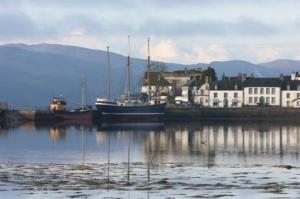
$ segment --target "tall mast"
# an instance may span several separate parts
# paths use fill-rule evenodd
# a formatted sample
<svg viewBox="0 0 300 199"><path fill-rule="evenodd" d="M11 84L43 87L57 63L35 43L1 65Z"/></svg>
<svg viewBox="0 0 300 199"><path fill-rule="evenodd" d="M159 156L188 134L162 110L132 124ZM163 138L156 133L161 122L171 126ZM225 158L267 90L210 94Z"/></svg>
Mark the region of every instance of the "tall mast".
<svg viewBox="0 0 300 199"><path fill-rule="evenodd" d="M147 70L148 75L147 73L148 77L148 101L152 100L151 99L150 83L150 47L149 46L150 40L149 36L148 38L148 65L147 63L148 72Z"/></svg>
<svg viewBox="0 0 300 199"><path fill-rule="evenodd" d="M107 77L108 81L108 99L111 99L111 76L110 72L111 74L110 63L110 57L109 46L107 46L107 63L108 79Z"/></svg>
<svg viewBox="0 0 300 199"><path fill-rule="evenodd" d="M82 74L81 81L81 107L82 111L84 109L85 101L86 84L85 76L83 75Z"/></svg>
<svg viewBox="0 0 300 199"><path fill-rule="evenodd" d="M128 92L127 94L129 98L131 91L131 79L130 75L131 77L130 72L130 49L131 51L130 46L130 37L128 34L128 58L127 62L128 60L127 65L128 67L127 68L128 84Z"/></svg>

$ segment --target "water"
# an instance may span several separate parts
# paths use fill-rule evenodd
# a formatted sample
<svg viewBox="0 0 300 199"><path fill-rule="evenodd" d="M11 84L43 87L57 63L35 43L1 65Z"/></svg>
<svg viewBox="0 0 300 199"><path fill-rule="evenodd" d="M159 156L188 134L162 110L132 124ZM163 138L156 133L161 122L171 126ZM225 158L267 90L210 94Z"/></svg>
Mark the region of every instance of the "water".
<svg viewBox="0 0 300 199"><path fill-rule="evenodd" d="M178 123L130 125L125 124L89 126L69 126L59 125L53 126L37 125L30 123L12 128L1 128L0 133L0 198L191 198L220 197L224 198L285 197L297 197L300 192L300 185L298 181L300 173L299 161L300 141L300 124L290 123L235 123L213 122L182 123Z"/></svg>

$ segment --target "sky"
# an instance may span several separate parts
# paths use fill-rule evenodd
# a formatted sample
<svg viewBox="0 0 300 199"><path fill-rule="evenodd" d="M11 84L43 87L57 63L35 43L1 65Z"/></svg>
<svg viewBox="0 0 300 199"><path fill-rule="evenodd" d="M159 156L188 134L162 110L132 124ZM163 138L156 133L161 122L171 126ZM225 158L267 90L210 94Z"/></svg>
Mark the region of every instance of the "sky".
<svg viewBox="0 0 300 199"><path fill-rule="evenodd" d="M266 62L278 59L295 59L300 60L300 11L300 0L0 0L0 44L15 43L37 44L44 43L66 44L96 49L105 50L106 46L110 46L111 51L126 55L128 54L128 35L130 35L131 57L146 58L147 37L150 36L150 50L151 58L155 60L185 64L202 63L208 63L212 61L239 60L244 60L256 63Z"/></svg>

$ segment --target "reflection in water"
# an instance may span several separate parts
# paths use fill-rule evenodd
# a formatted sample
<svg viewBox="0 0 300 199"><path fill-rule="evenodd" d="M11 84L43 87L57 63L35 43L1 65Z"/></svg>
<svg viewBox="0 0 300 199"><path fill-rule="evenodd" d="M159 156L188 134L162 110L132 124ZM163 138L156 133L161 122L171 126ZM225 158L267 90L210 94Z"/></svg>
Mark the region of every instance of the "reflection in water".
<svg viewBox="0 0 300 199"><path fill-rule="evenodd" d="M178 194L187 194L192 197L199 196L199 191L205 196L218 197L223 194L236 195L241 198L247 196L249 191L256 194L261 190L274 194L274 190L281 193L287 192L291 193L299 188L295 176L300 175L298 158L299 150L299 124L249 123L215 123L204 122L200 123L172 123L151 125L147 124L136 126L123 124L111 125L87 126L40 125L26 124L16 128L0 128L0 192L3 184L11 186L30 186L23 189L37 190L36 189L51 191L60 189L61 193L72 190L77 194L78 188L87 189L88 194L95 190L99 190L101 194L107 194L109 198L118 196L109 193L137 190L146 192L140 198L161 196L166 197L169 193Z"/></svg>
<svg viewBox="0 0 300 199"><path fill-rule="evenodd" d="M121 160L129 162L131 153L138 154L138 161L146 162L149 168L153 161L164 162L169 162L176 161L178 157L183 158L192 157L205 162L210 167L215 165L218 154L230 156L234 155L240 158L261 155L278 155L282 157L286 154L294 154L298 159L299 149L299 141L300 137L299 133L300 125L296 124L279 124L257 123L169 123L165 125L159 124L152 125L144 124L139 126L121 125L80 126L37 126L33 124L26 124L14 129L0 129L0 142L15 136L16 137L20 136L21 132L30 132L27 135L28 139L46 139L43 137L39 137L37 133L48 132L53 141L57 140L64 141L59 143L60 146L67 145L66 150L73 147L77 143L80 148L82 161L89 156L89 152L96 150L109 153L111 149L114 155L120 153L122 157ZM107 146L107 151L96 146ZM76 143L72 141L78 135ZM18 145L18 142L10 144ZM41 150L38 148L31 150ZM131 157L136 160L135 156ZM110 161L109 156L107 161Z"/></svg>

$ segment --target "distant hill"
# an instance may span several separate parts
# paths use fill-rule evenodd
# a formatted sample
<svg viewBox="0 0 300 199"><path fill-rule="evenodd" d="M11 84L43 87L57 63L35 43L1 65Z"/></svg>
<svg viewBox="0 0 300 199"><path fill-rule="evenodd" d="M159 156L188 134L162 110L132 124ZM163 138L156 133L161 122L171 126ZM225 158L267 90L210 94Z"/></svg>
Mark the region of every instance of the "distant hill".
<svg viewBox="0 0 300 199"><path fill-rule="evenodd" d="M46 107L50 101L54 91L56 95L63 94L66 98L70 105L79 105L80 101L80 79L83 74L87 78L87 100L89 104L93 104L96 98L100 96L105 96L107 92L107 78L106 51L89 49L80 47L50 44L29 45L21 44L9 44L0 46L0 101L7 101L12 105L16 107ZM256 76L277 76L281 73L276 64L272 68L272 62L258 65L243 61L237 60L232 61L214 62L210 63L217 73L220 78L224 72L227 75L236 75L240 73L254 74ZM112 90L115 97L123 93L126 89L126 67L127 57L116 53L111 52L112 82ZM132 71L133 89L139 92L143 74L146 70L146 60L134 58L132 58ZM171 63L162 63L166 70L172 71L187 68L205 68L210 64L200 63L190 65ZM289 73L290 69L285 72Z"/></svg>
<svg viewBox="0 0 300 199"><path fill-rule="evenodd" d="M275 73L290 73L298 71L300 72L300 61L296 60L282 59L278 59L280 60L271 61L273 62L263 63L259 64L259 65L267 68L271 68L273 70L277 72Z"/></svg>

